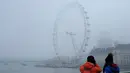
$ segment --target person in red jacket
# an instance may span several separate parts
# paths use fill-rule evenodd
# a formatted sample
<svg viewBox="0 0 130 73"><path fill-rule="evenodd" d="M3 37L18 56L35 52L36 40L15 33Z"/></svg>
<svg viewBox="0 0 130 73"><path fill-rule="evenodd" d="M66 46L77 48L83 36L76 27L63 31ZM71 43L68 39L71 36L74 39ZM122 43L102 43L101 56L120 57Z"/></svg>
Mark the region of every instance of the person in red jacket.
<svg viewBox="0 0 130 73"><path fill-rule="evenodd" d="M96 62L93 56L88 56L87 58L87 62L84 64L80 66L80 72L83 73L100 73L102 71L99 65L97 64L96 63Z"/></svg>

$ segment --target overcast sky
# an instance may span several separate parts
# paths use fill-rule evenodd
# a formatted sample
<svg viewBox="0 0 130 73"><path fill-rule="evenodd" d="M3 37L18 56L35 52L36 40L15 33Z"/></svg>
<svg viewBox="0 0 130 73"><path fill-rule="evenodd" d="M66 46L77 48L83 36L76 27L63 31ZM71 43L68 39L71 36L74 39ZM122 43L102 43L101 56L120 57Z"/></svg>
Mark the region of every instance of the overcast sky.
<svg viewBox="0 0 130 73"><path fill-rule="evenodd" d="M53 57L55 56L55 54L53 46L53 37L52 35L55 21L59 12L59 11L64 10L65 5L75 1L76 0L0 0L0 58L16 58L41 59L41 60ZM91 25L90 29L91 31L91 38L88 45L92 46L96 44L97 43L97 39L102 35L99 36L100 32L105 31L109 32L109 36L114 40L118 40L123 43L130 43L130 38L129 40L130 34L129 35L130 24L130 20L129 22L130 16L130 0L90 0L79 0L79 2L85 9L88 13L89 19L90 17L89 22ZM66 9L66 13L63 13L58 25L58 32L62 32L63 33L69 30L73 31L73 32L78 34L75 38L76 43L79 44L83 38L83 28L84 30L83 24L83 20L82 13L78 10L73 10L73 8L78 9L80 8L76 7L72 7L72 10ZM69 55L67 56L74 54L72 45L71 40L72 40L69 36L65 35L59 35L60 41L62 43L60 46L59 51L61 55ZM76 21L75 22L71 21L74 23L69 22L71 19ZM83 25L78 25L78 24L82 24ZM81 35L81 36L78 37L78 35ZM69 12L71 13L73 14L69 14Z"/></svg>

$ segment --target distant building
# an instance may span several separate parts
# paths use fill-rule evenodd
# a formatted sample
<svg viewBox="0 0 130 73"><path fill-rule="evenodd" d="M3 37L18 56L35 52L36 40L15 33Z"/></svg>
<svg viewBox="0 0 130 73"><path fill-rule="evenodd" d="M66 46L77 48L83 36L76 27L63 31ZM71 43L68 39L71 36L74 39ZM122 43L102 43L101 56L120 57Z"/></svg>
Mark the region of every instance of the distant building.
<svg viewBox="0 0 130 73"><path fill-rule="evenodd" d="M119 64L120 67L123 68L130 68L130 44L118 44L113 51L114 56L115 54L114 58L116 63Z"/></svg>
<svg viewBox="0 0 130 73"><path fill-rule="evenodd" d="M95 45L99 48L103 48L112 47L114 46L114 43L111 36L110 37L110 33L107 31L101 31L99 35L99 37L97 41L97 45Z"/></svg>
<svg viewBox="0 0 130 73"><path fill-rule="evenodd" d="M103 66L105 61L105 59L108 54L109 53L113 53L114 57L114 62L118 64L121 68L122 69L129 69L130 67L130 44L118 44L114 47L102 48L95 48L90 52L90 56L91 55L95 56L95 58L98 64L99 62L100 66Z"/></svg>
<svg viewBox="0 0 130 73"><path fill-rule="evenodd" d="M55 57L46 61L46 64L45 65L46 67L58 67L59 68L59 67L65 67L65 68L76 68L79 67L80 64L79 62L80 62L80 59L78 59L74 56L73 57L68 57L68 56L59 56L59 58L58 57ZM60 58L60 59L59 59Z"/></svg>

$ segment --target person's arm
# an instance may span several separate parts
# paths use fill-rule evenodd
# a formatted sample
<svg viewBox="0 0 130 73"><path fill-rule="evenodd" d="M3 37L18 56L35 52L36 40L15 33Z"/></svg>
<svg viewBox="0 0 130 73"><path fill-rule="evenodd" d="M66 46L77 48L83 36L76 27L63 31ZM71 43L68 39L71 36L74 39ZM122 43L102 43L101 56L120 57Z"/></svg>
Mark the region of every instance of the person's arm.
<svg viewBox="0 0 130 73"><path fill-rule="evenodd" d="M106 62L103 67L103 73L104 73L105 69L107 65Z"/></svg>
<svg viewBox="0 0 130 73"><path fill-rule="evenodd" d="M118 73L120 73L120 68L118 66Z"/></svg>
<svg viewBox="0 0 130 73"><path fill-rule="evenodd" d="M105 69L104 73L112 73L110 69L109 68L105 68Z"/></svg>
<svg viewBox="0 0 130 73"><path fill-rule="evenodd" d="M103 70L101 68L97 63L95 67L98 72L101 72Z"/></svg>
<svg viewBox="0 0 130 73"><path fill-rule="evenodd" d="M80 66L80 72L83 73L84 71L84 66L82 66L84 65Z"/></svg>

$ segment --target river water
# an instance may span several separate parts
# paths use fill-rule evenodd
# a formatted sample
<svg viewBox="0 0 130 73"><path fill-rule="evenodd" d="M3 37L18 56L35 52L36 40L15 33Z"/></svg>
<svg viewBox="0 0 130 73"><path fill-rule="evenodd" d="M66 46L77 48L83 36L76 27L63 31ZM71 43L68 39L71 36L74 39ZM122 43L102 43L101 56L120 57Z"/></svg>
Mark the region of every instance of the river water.
<svg viewBox="0 0 130 73"><path fill-rule="evenodd" d="M39 67L35 67L34 64L29 64L26 66L24 66L18 63L13 63L6 65L5 65L1 63L0 66L0 73L80 73L78 69L64 68L47 68Z"/></svg>
<svg viewBox="0 0 130 73"><path fill-rule="evenodd" d="M5 63L0 63L0 73L80 73L79 70L79 69L65 68L49 68L39 67L35 67L36 64L32 63L28 63L27 66L25 66L19 63L10 63L7 65L3 64ZM123 72L121 71L120 73L128 73L128 72L124 72L123 70ZM130 73L130 70L129 72L129 73Z"/></svg>

